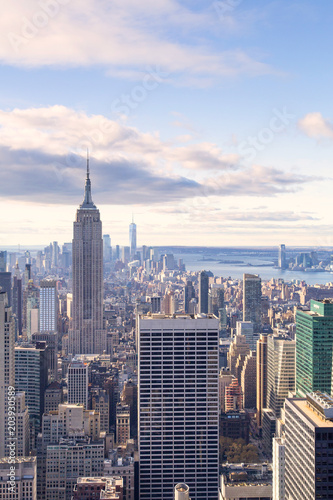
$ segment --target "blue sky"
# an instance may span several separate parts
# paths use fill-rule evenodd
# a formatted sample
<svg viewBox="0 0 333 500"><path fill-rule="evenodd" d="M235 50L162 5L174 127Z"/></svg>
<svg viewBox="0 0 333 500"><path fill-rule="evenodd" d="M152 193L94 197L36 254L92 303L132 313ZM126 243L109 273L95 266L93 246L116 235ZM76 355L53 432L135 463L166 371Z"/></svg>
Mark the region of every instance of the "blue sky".
<svg viewBox="0 0 333 500"><path fill-rule="evenodd" d="M82 199L86 147L90 150L94 202L100 207L105 233L110 233L113 244L128 244L128 225L134 211L140 244L235 245L277 245L282 242L291 245L333 246L331 204L332 191L333 115L331 94L333 75L331 59L333 8L329 2L297 1L222 0L213 2L169 0L27 0L8 5L1 19L0 60L0 164L2 171L0 190L1 229L0 245L47 243L52 240L70 241L76 208Z"/></svg>

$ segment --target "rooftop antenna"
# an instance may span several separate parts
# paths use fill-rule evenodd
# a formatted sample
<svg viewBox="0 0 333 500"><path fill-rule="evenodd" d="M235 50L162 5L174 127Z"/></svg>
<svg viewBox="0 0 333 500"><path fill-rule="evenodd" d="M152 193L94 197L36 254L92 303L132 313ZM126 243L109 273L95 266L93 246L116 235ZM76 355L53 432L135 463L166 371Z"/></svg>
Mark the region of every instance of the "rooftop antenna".
<svg viewBox="0 0 333 500"><path fill-rule="evenodd" d="M89 179L89 173L90 175L89 166L89 150L87 147L87 179Z"/></svg>

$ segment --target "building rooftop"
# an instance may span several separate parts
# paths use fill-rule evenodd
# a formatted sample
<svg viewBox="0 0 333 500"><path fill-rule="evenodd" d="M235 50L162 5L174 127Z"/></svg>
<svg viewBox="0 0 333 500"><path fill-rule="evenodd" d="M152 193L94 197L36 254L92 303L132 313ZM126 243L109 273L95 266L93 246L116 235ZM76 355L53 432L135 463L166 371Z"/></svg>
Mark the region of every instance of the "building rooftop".
<svg viewBox="0 0 333 500"><path fill-rule="evenodd" d="M313 405L307 398L291 398L293 399L288 399L289 403L290 403L294 406L312 423L314 427L333 427L333 421L325 418L324 414L320 415L320 410L315 409Z"/></svg>
<svg viewBox="0 0 333 500"><path fill-rule="evenodd" d="M23 463L36 463L37 457L35 456L32 456L28 457L15 457L15 462L16 464ZM9 463L9 458L7 457L5 457L0 459L0 465L6 464L7 466Z"/></svg>
<svg viewBox="0 0 333 500"><path fill-rule="evenodd" d="M210 314L202 314L204 313L194 315L190 314L181 314L175 313L177 314L169 314L157 313L149 314L150 313L146 314L140 315L140 318L146 320L154 320L159 319L157 320L172 319L189 319L187 320L194 319L217 319L216 315Z"/></svg>
<svg viewBox="0 0 333 500"><path fill-rule="evenodd" d="M272 484L272 465L267 463L259 464L246 464L243 463L239 464L226 464L222 465L222 474L224 477L224 482L228 487L232 486L237 487L266 485L268 486Z"/></svg>

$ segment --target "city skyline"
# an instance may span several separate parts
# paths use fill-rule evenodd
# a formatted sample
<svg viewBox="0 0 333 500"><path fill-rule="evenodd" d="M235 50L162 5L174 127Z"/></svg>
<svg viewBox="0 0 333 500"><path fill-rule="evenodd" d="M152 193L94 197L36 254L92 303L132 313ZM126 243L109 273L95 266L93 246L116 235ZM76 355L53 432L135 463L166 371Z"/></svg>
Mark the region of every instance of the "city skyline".
<svg viewBox="0 0 333 500"><path fill-rule="evenodd" d="M330 164L333 142L333 110L329 98L333 70L325 62L333 12L333 6L294 1L268 2L257 0L250 6L243 1L191 2L184 0L164 0L157 3L114 0L110 6L100 1L85 0L78 6L64 0L46 0L37 4L30 0L14 7L10 6L0 22L4 36L0 43L0 62L2 66L0 109L0 145L2 168L7 172L0 187L0 209L11 217L3 217L0 245L29 244L51 240L70 241L71 214L80 192L86 147L90 149L96 202L101 209L105 232L122 245L128 240L127 227L133 211L139 230L138 244L161 245L199 245L204 237L207 246L240 245L278 245L282 241L287 245L333 246L332 221L329 210L332 187ZM95 29L89 28L93 16Z"/></svg>

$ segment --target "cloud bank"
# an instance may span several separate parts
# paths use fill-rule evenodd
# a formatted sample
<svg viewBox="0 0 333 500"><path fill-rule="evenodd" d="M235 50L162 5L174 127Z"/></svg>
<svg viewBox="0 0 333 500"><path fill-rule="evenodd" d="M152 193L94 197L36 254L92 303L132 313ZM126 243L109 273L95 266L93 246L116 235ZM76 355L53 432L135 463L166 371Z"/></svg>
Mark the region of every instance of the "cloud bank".
<svg viewBox="0 0 333 500"><path fill-rule="evenodd" d="M240 157L223 151L214 143L183 144L176 141L163 141L157 133L147 133L109 119L101 115L90 115L62 106L53 106L45 108L15 109L11 111L0 110L0 165L5 174L0 185L0 197L52 204L78 204L82 196L85 174L85 163L86 149L90 149L93 192L96 203L111 204L152 204L198 197L221 196L271 196L295 191L312 178L300 174L283 171L277 168L254 165L248 168L242 166Z"/></svg>

